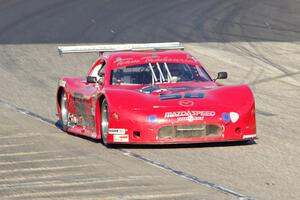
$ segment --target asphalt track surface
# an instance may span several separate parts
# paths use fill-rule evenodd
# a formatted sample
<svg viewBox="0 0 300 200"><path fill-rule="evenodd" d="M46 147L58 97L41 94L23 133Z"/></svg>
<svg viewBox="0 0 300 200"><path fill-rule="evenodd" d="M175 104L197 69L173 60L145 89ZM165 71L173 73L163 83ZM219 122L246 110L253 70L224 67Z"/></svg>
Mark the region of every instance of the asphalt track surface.
<svg viewBox="0 0 300 200"><path fill-rule="evenodd" d="M300 199L300 119L300 0L262 0L158 1L123 1L109 0L105 1L59 0L44 1L36 0L0 0L0 178L0 199L265 199ZM56 47L62 44L148 42L162 42L166 41L182 41L187 50L199 59L211 74L226 70L230 78L221 82L227 84L246 83L250 85L256 98L258 138L254 144L244 144L239 143L159 146L117 146L108 150L99 142L66 134L55 125L57 121L55 103L56 81L61 76L84 76L93 62L97 58L97 54L58 56Z"/></svg>

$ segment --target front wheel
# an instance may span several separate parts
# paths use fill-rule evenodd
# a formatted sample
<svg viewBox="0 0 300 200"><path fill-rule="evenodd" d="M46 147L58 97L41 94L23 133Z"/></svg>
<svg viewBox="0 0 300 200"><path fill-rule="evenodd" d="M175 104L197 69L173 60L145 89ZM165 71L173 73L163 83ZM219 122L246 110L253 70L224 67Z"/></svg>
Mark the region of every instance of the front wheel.
<svg viewBox="0 0 300 200"><path fill-rule="evenodd" d="M109 123L109 117L108 104L106 100L107 99L104 99L101 106L101 135L102 141L105 146L108 146L107 142L107 138Z"/></svg>
<svg viewBox="0 0 300 200"><path fill-rule="evenodd" d="M61 106L60 111L61 109L61 115L62 129L63 131L67 132L68 128L69 119L69 115L67 105L67 98L65 92L63 92L62 96L61 94L61 98L60 100Z"/></svg>

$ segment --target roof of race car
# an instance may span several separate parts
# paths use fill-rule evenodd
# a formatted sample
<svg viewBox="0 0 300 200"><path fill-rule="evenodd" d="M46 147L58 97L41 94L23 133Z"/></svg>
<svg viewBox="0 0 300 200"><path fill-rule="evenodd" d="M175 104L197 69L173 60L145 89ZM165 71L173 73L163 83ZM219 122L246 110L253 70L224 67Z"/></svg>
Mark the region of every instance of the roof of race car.
<svg viewBox="0 0 300 200"><path fill-rule="evenodd" d="M145 63L162 62L186 63L189 64L201 65L193 56L186 52L178 50L170 50L166 51L153 51L135 52L129 51L131 52L124 51L122 52L104 53L102 57L107 63L111 63L111 67L113 68L117 68L121 67L128 66Z"/></svg>

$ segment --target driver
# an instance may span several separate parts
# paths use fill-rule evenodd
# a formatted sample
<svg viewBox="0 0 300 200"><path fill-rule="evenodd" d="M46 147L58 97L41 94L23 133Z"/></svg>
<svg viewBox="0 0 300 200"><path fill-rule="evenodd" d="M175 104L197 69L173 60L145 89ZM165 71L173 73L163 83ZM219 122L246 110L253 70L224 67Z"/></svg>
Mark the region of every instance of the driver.
<svg viewBox="0 0 300 200"><path fill-rule="evenodd" d="M170 68L169 69L172 77L172 82L177 82L181 80L183 75L183 72L181 68L180 70L180 65L172 65L168 67Z"/></svg>

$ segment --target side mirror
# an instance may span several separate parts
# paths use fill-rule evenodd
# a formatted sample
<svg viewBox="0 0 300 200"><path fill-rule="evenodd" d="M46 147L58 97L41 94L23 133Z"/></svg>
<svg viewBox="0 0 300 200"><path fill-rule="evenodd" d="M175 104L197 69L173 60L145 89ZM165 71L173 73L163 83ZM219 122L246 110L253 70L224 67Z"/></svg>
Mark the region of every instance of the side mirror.
<svg viewBox="0 0 300 200"><path fill-rule="evenodd" d="M228 75L227 72L218 72L217 78L214 79L215 82L217 79L227 79Z"/></svg>
<svg viewBox="0 0 300 200"><path fill-rule="evenodd" d="M96 83L97 82L97 78L93 76L87 76L87 83Z"/></svg>

